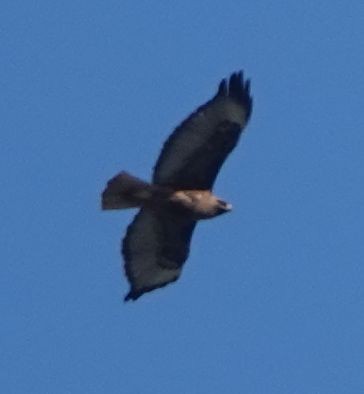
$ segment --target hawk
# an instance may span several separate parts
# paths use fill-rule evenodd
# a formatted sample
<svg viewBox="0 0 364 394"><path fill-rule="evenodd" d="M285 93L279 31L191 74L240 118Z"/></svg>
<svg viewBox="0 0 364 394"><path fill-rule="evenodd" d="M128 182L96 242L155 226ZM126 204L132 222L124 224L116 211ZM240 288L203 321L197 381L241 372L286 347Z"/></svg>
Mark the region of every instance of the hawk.
<svg viewBox="0 0 364 394"><path fill-rule="evenodd" d="M137 299L145 293L163 287L179 278L184 263L188 257L192 235L198 221L212 218L230 211L233 206L212 194L213 184L220 169L226 158L237 144L240 136L250 117L252 110L252 98L250 94L250 80L244 80L242 72L232 74L228 80L224 79L220 82L217 92L212 99L200 107L178 126L165 142L155 166L151 184L122 171L110 180L102 194L102 209L107 210L134 208L140 209L132 222L128 227L122 243L122 253L125 263L125 272L130 284L130 289L124 301Z"/></svg>

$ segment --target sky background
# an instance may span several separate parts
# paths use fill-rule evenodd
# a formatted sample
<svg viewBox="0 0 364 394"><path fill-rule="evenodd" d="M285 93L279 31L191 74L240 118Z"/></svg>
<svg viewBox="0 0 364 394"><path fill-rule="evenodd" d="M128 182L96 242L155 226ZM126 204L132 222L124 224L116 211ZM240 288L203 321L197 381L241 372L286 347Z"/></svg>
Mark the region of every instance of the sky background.
<svg viewBox="0 0 364 394"><path fill-rule="evenodd" d="M180 1L35 1L3 0L1 6L0 50L1 186L0 342L0 389L1 393L71 394L76 393L177 394L230 393L269 394L364 393L364 186L364 71L364 1ZM107 180L123 168L147 180L165 138L191 111L214 95L220 79L241 68L251 78L255 109L244 137L221 171L214 191L235 206L232 213L199 225L193 237L191 255L178 282L125 305L122 300L129 287L121 269L120 240L135 211L100 212L100 194Z"/></svg>

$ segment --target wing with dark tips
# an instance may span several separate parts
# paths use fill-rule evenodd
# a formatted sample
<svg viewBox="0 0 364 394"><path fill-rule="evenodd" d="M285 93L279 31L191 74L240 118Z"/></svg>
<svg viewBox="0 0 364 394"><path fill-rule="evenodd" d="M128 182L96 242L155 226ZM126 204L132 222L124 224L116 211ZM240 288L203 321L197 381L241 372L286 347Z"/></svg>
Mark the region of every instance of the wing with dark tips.
<svg viewBox="0 0 364 394"><path fill-rule="evenodd" d="M164 213L158 213L148 210L141 209L135 217L133 221L129 226L125 237L123 241L122 252L125 262L125 271L131 287L130 291L125 298L125 300L135 300L145 293L164 286L177 280L181 273L182 267L188 256L189 252L190 242L196 222L172 214Z"/></svg>
<svg viewBox="0 0 364 394"><path fill-rule="evenodd" d="M179 189L211 189L218 173L226 158L236 145L242 132L250 117L252 109L252 98L250 94L250 80L244 80L242 72L232 74L227 82L224 78L220 84L216 95L209 101L188 117L171 135L165 143L154 169L153 182L160 185L164 185Z"/></svg>

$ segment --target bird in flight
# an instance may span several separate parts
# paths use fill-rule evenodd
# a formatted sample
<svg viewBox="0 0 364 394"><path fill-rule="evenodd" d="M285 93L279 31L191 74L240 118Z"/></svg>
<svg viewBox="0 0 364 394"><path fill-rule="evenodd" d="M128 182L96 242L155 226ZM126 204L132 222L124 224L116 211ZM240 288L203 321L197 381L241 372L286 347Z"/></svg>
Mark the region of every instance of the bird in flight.
<svg viewBox="0 0 364 394"><path fill-rule="evenodd" d="M122 242L122 253L125 263L125 272L130 284L130 290L125 297L125 301L138 299L144 293L163 287L179 278L184 263L188 257L192 235L198 220L210 219L230 211L232 206L212 193L213 184L224 161L237 144L240 136L251 115L252 109L252 98L250 92L250 81L244 79L242 72L238 72L221 81L215 95L206 103L201 106L177 127L164 144L155 166L151 183L146 182L123 171L110 180L102 194L102 210L110 210L132 208L140 208L129 227Z"/></svg>

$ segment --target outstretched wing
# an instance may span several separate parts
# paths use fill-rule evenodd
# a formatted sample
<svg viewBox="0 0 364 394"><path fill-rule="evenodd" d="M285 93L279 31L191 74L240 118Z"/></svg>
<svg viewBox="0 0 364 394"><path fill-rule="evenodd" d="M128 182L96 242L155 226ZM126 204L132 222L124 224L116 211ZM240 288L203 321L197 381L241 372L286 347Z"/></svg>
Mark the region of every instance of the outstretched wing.
<svg viewBox="0 0 364 394"><path fill-rule="evenodd" d="M159 213L148 210L141 209L129 226L125 237L123 241L122 250L125 262L125 271L131 286L130 292L126 295L125 300L135 300L145 293L164 286L177 280L181 273L182 267L188 256L190 242L196 222L175 215L171 212Z"/></svg>
<svg viewBox="0 0 364 394"><path fill-rule="evenodd" d="M244 81L242 72L232 74L228 82L224 79L220 83L217 94L209 101L186 119L170 136L164 145L155 167L153 178L153 183L172 187L176 189L211 189L218 172L226 158L236 145L242 131L249 119L252 109L252 98L250 94L250 80Z"/></svg>

